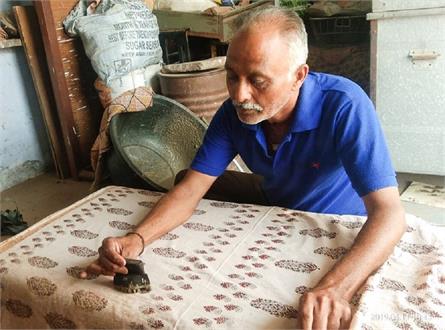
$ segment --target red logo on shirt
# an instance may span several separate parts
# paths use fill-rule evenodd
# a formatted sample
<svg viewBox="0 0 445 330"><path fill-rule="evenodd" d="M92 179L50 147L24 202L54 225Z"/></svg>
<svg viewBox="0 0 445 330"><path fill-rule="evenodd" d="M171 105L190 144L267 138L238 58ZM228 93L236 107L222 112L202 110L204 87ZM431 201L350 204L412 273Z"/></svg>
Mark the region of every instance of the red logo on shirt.
<svg viewBox="0 0 445 330"><path fill-rule="evenodd" d="M311 168L317 169L317 171L320 167L320 163L318 162L312 162L311 164Z"/></svg>

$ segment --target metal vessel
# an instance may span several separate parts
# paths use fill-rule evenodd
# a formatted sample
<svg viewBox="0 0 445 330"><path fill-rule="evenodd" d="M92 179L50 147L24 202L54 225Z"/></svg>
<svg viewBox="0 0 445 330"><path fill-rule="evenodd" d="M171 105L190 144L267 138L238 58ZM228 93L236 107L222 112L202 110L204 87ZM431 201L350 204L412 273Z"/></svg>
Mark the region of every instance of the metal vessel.
<svg viewBox="0 0 445 330"><path fill-rule="evenodd" d="M229 97L226 85L226 72L224 68L201 72L177 73L173 74L169 73L159 73L161 92L164 96L171 98L184 105L198 116L208 122L209 122L217 110L225 100Z"/></svg>

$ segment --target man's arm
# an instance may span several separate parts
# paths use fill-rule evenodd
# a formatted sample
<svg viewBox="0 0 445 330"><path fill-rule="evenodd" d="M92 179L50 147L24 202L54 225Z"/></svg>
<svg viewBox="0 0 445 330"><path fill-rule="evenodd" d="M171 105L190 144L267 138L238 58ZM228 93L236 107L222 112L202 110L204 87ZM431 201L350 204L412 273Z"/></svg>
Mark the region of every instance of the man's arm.
<svg viewBox="0 0 445 330"><path fill-rule="evenodd" d="M366 280L368 276L385 262L402 236L406 229L406 225L403 208L400 201L397 187L388 187L370 193L363 198L368 214L368 219L356 238L350 250L321 280L315 288L304 294L300 300L299 312L301 325L305 329L336 329L349 326L351 316L349 302L354 294Z"/></svg>
<svg viewBox="0 0 445 330"><path fill-rule="evenodd" d="M193 170L189 170L183 180L170 190L167 194L163 196L134 231L140 234L144 239L144 245L150 243L178 226L184 222L191 216L197 205L214 182L216 177L203 174ZM125 257L136 257L143 248L141 240L137 235L130 235L121 237L111 237L104 239L102 245L99 249L99 259L88 266L87 271L81 274L82 277L86 277L88 273L109 275L112 276L117 272L122 273L126 273L125 262Z"/></svg>

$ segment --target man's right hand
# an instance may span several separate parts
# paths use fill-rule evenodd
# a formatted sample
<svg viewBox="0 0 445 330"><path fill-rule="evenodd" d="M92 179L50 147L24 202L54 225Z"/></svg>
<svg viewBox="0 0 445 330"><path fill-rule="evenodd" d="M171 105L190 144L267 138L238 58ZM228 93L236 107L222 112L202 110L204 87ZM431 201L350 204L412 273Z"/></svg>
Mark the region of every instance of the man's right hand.
<svg viewBox="0 0 445 330"><path fill-rule="evenodd" d="M117 273L127 274L128 270L125 266L126 263L125 258L134 258L138 256L141 251L141 240L135 235L127 235L129 236L117 237L109 237L104 239L101 246L98 251L99 253L99 258L89 265L86 270L80 273L80 278L86 278L88 274L113 276Z"/></svg>

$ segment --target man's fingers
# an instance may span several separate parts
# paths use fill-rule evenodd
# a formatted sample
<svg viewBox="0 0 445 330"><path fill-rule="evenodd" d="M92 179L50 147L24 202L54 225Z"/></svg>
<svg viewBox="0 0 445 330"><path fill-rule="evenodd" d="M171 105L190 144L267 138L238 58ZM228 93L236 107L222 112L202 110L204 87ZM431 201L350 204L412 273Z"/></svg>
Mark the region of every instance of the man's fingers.
<svg viewBox="0 0 445 330"><path fill-rule="evenodd" d="M314 308L313 301L310 297L306 296L303 296L303 298L300 304L301 310L300 315L300 319L301 327L305 330L310 330L312 329L313 319Z"/></svg>
<svg viewBox="0 0 445 330"><path fill-rule="evenodd" d="M344 308L342 305L335 302L333 302L332 304L331 302L331 307L328 318L327 323L327 328L330 329L340 329L340 321L342 317L342 312Z"/></svg>
<svg viewBox="0 0 445 330"><path fill-rule="evenodd" d="M307 292L301 297L299 307L299 318L302 328L306 330L313 329L329 329L329 330L333 329L348 328L351 320L351 310L348 301L332 292L328 290L319 289Z"/></svg>
<svg viewBox="0 0 445 330"><path fill-rule="evenodd" d="M102 275L109 276L115 276L116 274L116 273L111 271L103 270L102 273Z"/></svg>
<svg viewBox="0 0 445 330"><path fill-rule="evenodd" d="M328 317L330 313L330 302L328 298L326 297L321 297L319 298L318 298L314 308L313 322L313 326L312 324L313 329L327 329Z"/></svg>
<svg viewBox="0 0 445 330"><path fill-rule="evenodd" d="M348 307L343 312L342 316L340 320L340 325L339 325L341 329L349 329L350 324L352 315L351 310L348 305Z"/></svg>
<svg viewBox="0 0 445 330"><path fill-rule="evenodd" d="M117 242L111 238L108 238L103 241L103 245L99 249L99 254L104 256L112 263L121 267L126 265L125 264L125 258L120 254L121 252L118 246L117 247Z"/></svg>
<svg viewBox="0 0 445 330"><path fill-rule="evenodd" d="M106 255L101 254L99 258L99 262L102 267L103 271L101 272L104 273L104 271L110 273L120 273L127 274L128 272L127 268L125 266L121 266L114 263L109 260Z"/></svg>
<svg viewBox="0 0 445 330"><path fill-rule="evenodd" d="M83 271L79 272L79 277L83 279L88 278L88 275L97 275L114 276L116 272L110 271L104 268L99 264L99 260L97 260L92 263Z"/></svg>
<svg viewBox="0 0 445 330"><path fill-rule="evenodd" d="M102 267L99 265L98 260L96 260L88 266L85 270L80 272L79 276L83 279L87 278L89 274L98 275L102 274Z"/></svg>
<svg viewBox="0 0 445 330"><path fill-rule="evenodd" d="M305 311L301 318L302 328L305 330L311 330L313 325L313 307L312 304L310 310L308 309Z"/></svg>
<svg viewBox="0 0 445 330"><path fill-rule="evenodd" d="M113 246L110 247L110 244L105 244L106 246L99 247L99 262L103 268L110 272L117 272L126 274L128 271L124 266L126 262L124 258L115 251Z"/></svg>
<svg viewBox="0 0 445 330"><path fill-rule="evenodd" d="M79 273L79 277L82 279L86 279L88 277L89 273L86 271L82 271Z"/></svg>
<svg viewBox="0 0 445 330"><path fill-rule="evenodd" d="M128 270L125 266L126 262L124 257L121 255L124 250L124 247L122 243L122 238L108 237L102 241L102 246L98 250L99 254L99 258L90 264L86 269L86 270L79 273L80 278L87 278L89 274L98 275L114 276L116 273L120 273L127 274Z"/></svg>

